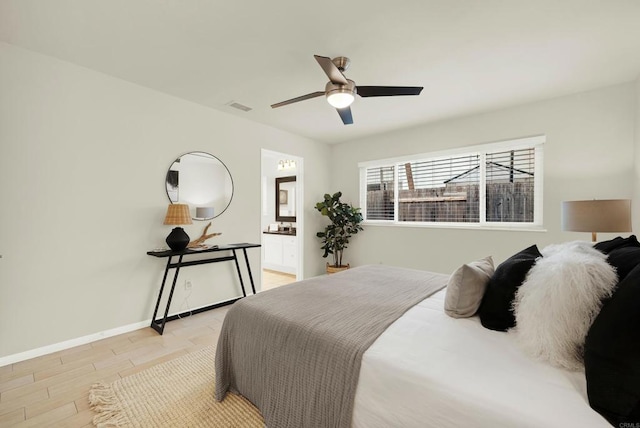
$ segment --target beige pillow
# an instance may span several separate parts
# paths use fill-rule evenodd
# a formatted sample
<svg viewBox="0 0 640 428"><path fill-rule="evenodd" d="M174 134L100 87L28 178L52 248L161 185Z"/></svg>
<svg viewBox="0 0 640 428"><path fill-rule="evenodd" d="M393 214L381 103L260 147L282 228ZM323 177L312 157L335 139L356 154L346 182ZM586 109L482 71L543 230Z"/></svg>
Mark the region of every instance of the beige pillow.
<svg viewBox="0 0 640 428"><path fill-rule="evenodd" d="M493 258L489 256L480 260L465 264L452 273L447 285L444 308L446 313L450 316L456 318L464 318L473 316L477 311L481 303L485 290L490 279L494 272Z"/></svg>

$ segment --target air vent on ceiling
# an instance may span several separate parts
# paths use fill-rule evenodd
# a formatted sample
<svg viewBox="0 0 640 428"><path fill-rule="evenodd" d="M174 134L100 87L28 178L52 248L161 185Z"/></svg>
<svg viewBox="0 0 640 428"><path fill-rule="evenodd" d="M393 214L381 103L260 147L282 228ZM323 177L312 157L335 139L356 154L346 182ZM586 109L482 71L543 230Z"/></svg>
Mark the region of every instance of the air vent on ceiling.
<svg viewBox="0 0 640 428"><path fill-rule="evenodd" d="M245 112L252 110L252 108L236 102L235 101L231 101L231 102L226 105L228 105L233 108L235 108L241 110Z"/></svg>

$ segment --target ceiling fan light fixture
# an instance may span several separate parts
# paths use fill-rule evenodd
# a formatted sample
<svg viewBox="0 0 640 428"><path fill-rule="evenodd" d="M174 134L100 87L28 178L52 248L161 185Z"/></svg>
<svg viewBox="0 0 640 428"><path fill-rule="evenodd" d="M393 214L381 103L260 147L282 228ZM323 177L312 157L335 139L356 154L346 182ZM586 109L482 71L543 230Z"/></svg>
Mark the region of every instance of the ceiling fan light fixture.
<svg viewBox="0 0 640 428"><path fill-rule="evenodd" d="M356 90L355 82L347 78L348 84L337 84L330 82L327 83L325 90L328 103L335 108L346 108L352 104L355 98Z"/></svg>
<svg viewBox="0 0 640 428"><path fill-rule="evenodd" d="M329 79L324 91L317 91L290 99L271 105L272 108L276 108L325 95L329 104L336 109L344 125L348 125L353 124L353 118L350 106L353 102L356 94L365 97L415 96L420 94L424 87L406 86L356 86L354 81L346 78L343 73L349 66L350 62L349 58L345 57L330 58L318 55L313 55L317 62Z"/></svg>
<svg viewBox="0 0 640 428"><path fill-rule="evenodd" d="M354 102L354 97L351 93L345 92L336 92L327 95L327 100L329 104L336 108L344 108L349 106Z"/></svg>

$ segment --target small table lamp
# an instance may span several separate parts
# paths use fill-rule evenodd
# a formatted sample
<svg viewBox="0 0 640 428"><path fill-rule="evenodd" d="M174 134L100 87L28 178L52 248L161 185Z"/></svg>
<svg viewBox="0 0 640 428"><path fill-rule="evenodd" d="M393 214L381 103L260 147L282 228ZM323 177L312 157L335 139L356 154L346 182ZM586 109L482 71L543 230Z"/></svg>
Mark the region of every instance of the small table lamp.
<svg viewBox="0 0 640 428"><path fill-rule="evenodd" d="M631 201L627 199L619 200L597 200L575 201L566 201L562 202L562 230L569 231L588 232L592 232L592 242L596 243L596 232L629 232L632 230L631 225Z"/></svg>
<svg viewBox="0 0 640 428"><path fill-rule="evenodd" d="M192 224L191 218L188 205L184 204L170 204L168 207L164 222L165 225L181 225ZM186 232L180 227L175 227L167 237L166 240L167 245L174 251L180 251L185 249L189 243L190 239Z"/></svg>

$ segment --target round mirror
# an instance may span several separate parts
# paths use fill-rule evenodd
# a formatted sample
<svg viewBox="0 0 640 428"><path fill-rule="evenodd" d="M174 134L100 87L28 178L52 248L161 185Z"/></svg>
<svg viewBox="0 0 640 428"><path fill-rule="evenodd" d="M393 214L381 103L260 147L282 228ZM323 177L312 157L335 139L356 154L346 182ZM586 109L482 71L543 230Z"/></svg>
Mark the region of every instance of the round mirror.
<svg viewBox="0 0 640 428"><path fill-rule="evenodd" d="M166 176L166 189L169 200L173 203L180 203L189 205L191 215L194 220L208 220L219 216L228 208L233 196L233 181L230 173L225 164L213 155L203 152L190 152L179 157L171 165Z"/></svg>

